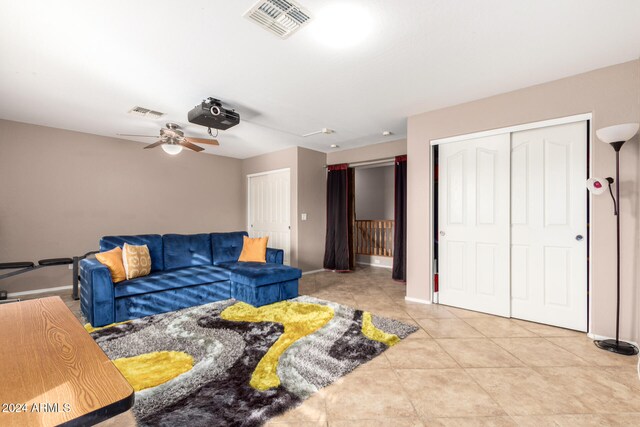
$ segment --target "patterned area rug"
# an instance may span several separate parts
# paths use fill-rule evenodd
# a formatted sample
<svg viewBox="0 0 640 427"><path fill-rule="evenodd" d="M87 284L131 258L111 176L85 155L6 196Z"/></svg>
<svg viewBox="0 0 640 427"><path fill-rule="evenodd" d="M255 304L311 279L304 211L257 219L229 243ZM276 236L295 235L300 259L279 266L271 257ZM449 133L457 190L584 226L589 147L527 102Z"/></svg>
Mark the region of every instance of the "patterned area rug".
<svg viewBox="0 0 640 427"><path fill-rule="evenodd" d="M416 330L414 326L313 297L302 296L295 299L257 308L234 300L227 300L96 329L88 328L92 336L136 390L136 402L133 410L140 425L257 426L299 404L315 392L380 354Z"/></svg>

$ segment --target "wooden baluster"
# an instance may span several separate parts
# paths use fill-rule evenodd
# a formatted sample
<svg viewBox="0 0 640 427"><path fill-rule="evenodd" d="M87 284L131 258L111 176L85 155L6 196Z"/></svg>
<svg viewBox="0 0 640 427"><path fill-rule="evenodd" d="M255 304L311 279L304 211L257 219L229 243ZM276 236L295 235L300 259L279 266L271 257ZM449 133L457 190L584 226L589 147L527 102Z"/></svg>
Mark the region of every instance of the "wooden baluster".
<svg viewBox="0 0 640 427"><path fill-rule="evenodd" d="M383 222L384 234L384 240L383 255L386 256L387 256L387 252L388 242L387 243L388 237L387 226L388 222L386 221Z"/></svg>
<svg viewBox="0 0 640 427"><path fill-rule="evenodd" d="M371 221L370 226L371 224L371 238L370 236L371 242L371 254L374 255L375 253L375 225L374 221Z"/></svg>
<svg viewBox="0 0 640 427"><path fill-rule="evenodd" d="M365 221L362 221L361 225L362 237L362 243L361 241L362 247L362 253L365 254L366 254L366 225Z"/></svg>
<svg viewBox="0 0 640 427"><path fill-rule="evenodd" d="M388 256L392 256L391 250L392 246L393 233L392 232L393 230L391 221L389 221L389 239L388 252Z"/></svg>
<svg viewBox="0 0 640 427"><path fill-rule="evenodd" d="M392 224L390 220L388 223L388 237L389 241L388 245L388 249L387 254L388 252L388 256L391 256L392 238Z"/></svg>
<svg viewBox="0 0 640 427"><path fill-rule="evenodd" d="M384 225L384 250L383 252L384 256L388 256L388 221L385 221L383 225Z"/></svg>
<svg viewBox="0 0 640 427"><path fill-rule="evenodd" d="M380 239L381 243L380 248L380 255L384 255L385 242L384 238L385 236L384 225L384 221L380 221Z"/></svg>
<svg viewBox="0 0 640 427"><path fill-rule="evenodd" d="M389 257L389 221L386 221L385 224L385 255Z"/></svg>
<svg viewBox="0 0 640 427"><path fill-rule="evenodd" d="M376 225L375 221L372 221L372 227L373 239L373 243L372 252L374 256L377 255L377 234Z"/></svg>

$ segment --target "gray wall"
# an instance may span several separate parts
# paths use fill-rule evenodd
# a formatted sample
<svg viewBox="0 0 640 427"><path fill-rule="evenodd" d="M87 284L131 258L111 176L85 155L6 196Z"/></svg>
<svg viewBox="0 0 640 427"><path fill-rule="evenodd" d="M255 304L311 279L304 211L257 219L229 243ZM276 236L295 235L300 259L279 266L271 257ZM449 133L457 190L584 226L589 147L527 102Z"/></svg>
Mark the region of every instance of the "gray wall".
<svg viewBox="0 0 640 427"><path fill-rule="evenodd" d="M250 158L243 160L242 171L242 178L244 209L246 213L247 189L247 175L286 168L290 168L291 216L291 265L306 271L322 269L324 250L324 240L326 228L326 179L324 166L326 162L326 154L301 147L292 147L283 150ZM301 220L301 213L307 213L307 221Z"/></svg>
<svg viewBox="0 0 640 427"><path fill-rule="evenodd" d="M286 149L242 160L242 179L241 177L243 192L243 219L246 229L247 216L248 208L247 204L248 186L248 180L247 175L287 168L290 169L290 202L291 232L290 262L291 266L298 266L298 224L297 220L298 216L298 150L296 146Z"/></svg>
<svg viewBox="0 0 640 427"><path fill-rule="evenodd" d="M326 231L326 173L325 166L327 154L304 148L298 147L298 246L299 250L298 267L304 271L310 271L322 269L324 256L324 247ZM307 213L307 221L301 220L301 213Z"/></svg>
<svg viewBox="0 0 640 427"><path fill-rule="evenodd" d="M188 233L245 230L242 182L242 160L196 153L186 150L178 156L169 156L160 149L144 150L142 144L124 140L15 122L0 120L0 262L21 261L35 261L42 258L69 257L97 249L99 239L102 235L156 233ZM45 268L1 281L0 288L15 292L70 285L72 278L70 270L64 266Z"/></svg>
<svg viewBox="0 0 640 427"><path fill-rule="evenodd" d="M355 169L355 199L356 219L363 220L385 219L390 220L394 220L394 166L379 166L375 167L360 167Z"/></svg>

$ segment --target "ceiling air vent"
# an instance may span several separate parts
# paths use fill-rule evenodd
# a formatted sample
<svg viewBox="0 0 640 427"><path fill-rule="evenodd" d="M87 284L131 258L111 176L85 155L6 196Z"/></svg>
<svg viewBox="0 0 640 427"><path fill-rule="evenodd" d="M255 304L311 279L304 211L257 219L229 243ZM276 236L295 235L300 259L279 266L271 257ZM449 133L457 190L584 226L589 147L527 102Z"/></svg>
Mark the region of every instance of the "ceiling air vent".
<svg viewBox="0 0 640 427"><path fill-rule="evenodd" d="M258 24L270 32L283 39L285 39L311 20L310 14L298 4L290 0L260 0L250 9L243 16Z"/></svg>
<svg viewBox="0 0 640 427"><path fill-rule="evenodd" d="M163 116L165 113L153 110L138 106L134 106L131 110L128 111L128 113L136 116L145 117L153 119L157 119Z"/></svg>

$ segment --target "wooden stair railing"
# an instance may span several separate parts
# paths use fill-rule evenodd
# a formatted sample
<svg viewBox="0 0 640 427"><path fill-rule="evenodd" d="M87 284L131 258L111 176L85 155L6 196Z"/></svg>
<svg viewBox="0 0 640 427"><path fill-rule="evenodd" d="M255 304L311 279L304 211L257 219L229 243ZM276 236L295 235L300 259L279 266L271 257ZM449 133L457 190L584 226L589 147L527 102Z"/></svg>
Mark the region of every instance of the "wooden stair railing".
<svg viewBox="0 0 640 427"><path fill-rule="evenodd" d="M394 225L394 220L355 220L353 229L354 231L354 242L356 254L392 257L393 253Z"/></svg>

